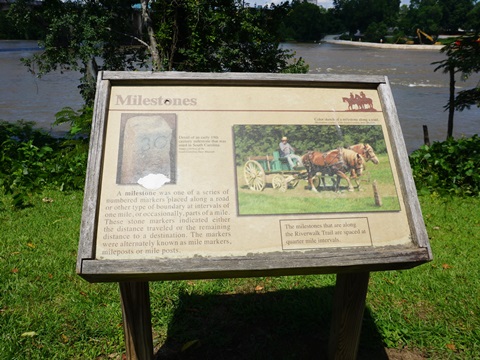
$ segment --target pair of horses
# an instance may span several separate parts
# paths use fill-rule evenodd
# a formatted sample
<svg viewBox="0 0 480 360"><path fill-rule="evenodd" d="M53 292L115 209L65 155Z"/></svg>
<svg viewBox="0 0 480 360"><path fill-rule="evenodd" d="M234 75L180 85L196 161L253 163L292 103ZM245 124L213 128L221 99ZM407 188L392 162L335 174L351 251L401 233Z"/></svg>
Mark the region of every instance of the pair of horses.
<svg viewBox="0 0 480 360"><path fill-rule="evenodd" d="M354 96L356 97L344 97L342 98L343 102L347 102L348 104L348 110L364 110L366 109L373 110L373 102L371 98L364 97L360 97L358 94ZM356 109L354 109L354 104L356 107Z"/></svg>
<svg viewBox="0 0 480 360"><path fill-rule="evenodd" d="M346 148L340 148L323 153L315 151L310 151L302 157L302 161L307 171L308 181L313 191L318 191L313 183L313 179L316 174L320 172L324 176L337 176L334 186L335 191L339 191L339 185L342 178L346 180L348 184L348 190L353 192L353 187L349 177L354 178L359 188L358 177L361 176L364 169L364 162L371 161L377 165L379 161L372 147L367 144L357 144ZM350 177L346 174L350 173Z"/></svg>

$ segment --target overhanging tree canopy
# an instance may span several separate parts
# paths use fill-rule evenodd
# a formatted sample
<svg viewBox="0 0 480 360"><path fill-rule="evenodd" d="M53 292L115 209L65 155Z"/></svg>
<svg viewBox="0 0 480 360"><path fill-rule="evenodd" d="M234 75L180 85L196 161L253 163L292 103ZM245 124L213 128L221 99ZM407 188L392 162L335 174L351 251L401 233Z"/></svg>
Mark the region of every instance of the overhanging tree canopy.
<svg viewBox="0 0 480 360"><path fill-rule="evenodd" d="M46 0L42 10L42 19L48 20L46 37L40 41L45 50L24 62L32 72L39 76L54 70L79 70L82 74L80 89L87 106L93 103L97 72L101 70L130 70L148 67L154 70L266 72L305 72L307 68L301 60L289 64L293 55L287 50L280 49L272 28L261 10L245 7L242 0L197 0L157 1L141 0L141 9L136 9L134 0L92 0L74 1Z"/></svg>

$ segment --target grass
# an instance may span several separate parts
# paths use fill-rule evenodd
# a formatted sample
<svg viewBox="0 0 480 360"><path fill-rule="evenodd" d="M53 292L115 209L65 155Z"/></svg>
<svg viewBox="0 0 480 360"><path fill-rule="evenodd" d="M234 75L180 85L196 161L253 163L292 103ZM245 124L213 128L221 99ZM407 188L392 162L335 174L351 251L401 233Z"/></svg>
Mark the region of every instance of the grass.
<svg viewBox="0 0 480 360"><path fill-rule="evenodd" d="M479 204L479 199L441 198L433 197L421 198L424 216L434 255L434 261L423 266L407 271L375 274L369 287L368 305L375 315L377 327L389 346L406 346L413 342L416 347L423 348L426 354L438 359L474 359L480 354L480 275L480 234L480 216L477 211ZM389 303L395 304L389 308L384 305ZM392 324L396 324L392 337Z"/></svg>
<svg viewBox="0 0 480 360"><path fill-rule="evenodd" d="M17 211L10 210L8 198L0 197L0 283L0 358L7 359L121 359L124 349L121 310L117 284L90 284L74 274L81 213L82 192L47 192L31 200L35 206ZM154 338L158 359L298 359L323 358L328 341L334 275L300 276L160 282L150 282ZM443 198L432 195L420 199L434 255L434 261L410 270L372 273L370 282L360 348L360 359L387 359L388 348L422 358L439 359L472 359L480 354L480 219L478 198Z"/></svg>
<svg viewBox="0 0 480 360"><path fill-rule="evenodd" d="M241 205L239 209L241 215L281 214L335 213L340 212L353 212L394 211L399 210L398 198L394 197L382 197L382 208L375 206L373 197L367 196L358 197L358 194L345 192L341 193L332 193L333 197L322 197L313 193L310 194L310 190L302 190L308 194L296 195L288 194L289 197L276 194L272 195L267 191L261 193L243 192L239 192L239 201Z"/></svg>

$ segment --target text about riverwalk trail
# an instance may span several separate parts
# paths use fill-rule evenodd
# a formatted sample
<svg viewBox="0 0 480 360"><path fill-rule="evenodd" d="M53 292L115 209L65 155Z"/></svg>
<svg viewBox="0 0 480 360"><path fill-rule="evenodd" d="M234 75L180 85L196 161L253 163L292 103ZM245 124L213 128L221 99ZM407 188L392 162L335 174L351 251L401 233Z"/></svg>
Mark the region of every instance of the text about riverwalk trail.
<svg viewBox="0 0 480 360"><path fill-rule="evenodd" d="M303 250L330 247L372 246L371 236L368 222L368 218L338 218L334 219L325 219L281 220L280 224L283 250Z"/></svg>

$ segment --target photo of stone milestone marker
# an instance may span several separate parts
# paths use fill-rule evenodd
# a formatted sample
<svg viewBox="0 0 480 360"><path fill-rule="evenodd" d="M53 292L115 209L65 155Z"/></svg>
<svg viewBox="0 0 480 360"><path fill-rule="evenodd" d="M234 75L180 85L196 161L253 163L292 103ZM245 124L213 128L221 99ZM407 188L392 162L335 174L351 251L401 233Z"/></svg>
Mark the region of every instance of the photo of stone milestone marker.
<svg viewBox="0 0 480 360"><path fill-rule="evenodd" d="M169 113L169 120L164 116L156 114L157 115L141 115L129 117L122 122L120 139L118 173L117 180L118 184L140 184L148 188L157 188L171 181L174 176L174 167L175 156L172 156L171 151L176 149L172 145L173 128L175 121L172 122L172 117Z"/></svg>

